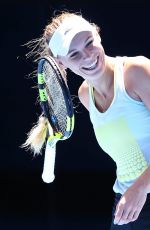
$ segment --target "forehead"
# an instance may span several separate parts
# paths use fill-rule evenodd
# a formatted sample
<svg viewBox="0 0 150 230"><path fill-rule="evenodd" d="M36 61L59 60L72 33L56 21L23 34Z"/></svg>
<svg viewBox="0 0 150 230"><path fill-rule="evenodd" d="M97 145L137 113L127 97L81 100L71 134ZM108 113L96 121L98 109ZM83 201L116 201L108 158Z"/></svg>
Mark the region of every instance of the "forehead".
<svg viewBox="0 0 150 230"><path fill-rule="evenodd" d="M77 33L72 40L70 44L69 51L68 53L72 51L72 49L77 49L75 48L81 47L79 46L83 44L87 41L89 40L87 39L94 38L94 36L93 32L89 31L83 31L78 33Z"/></svg>
<svg viewBox="0 0 150 230"><path fill-rule="evenodd" d="M71 54L71 52L81 50L86 43L87 42L91 39L95 39L96 38L98 34L97 31L92 32L90 31L83 31L78 33L73 37L73 38L70 44L68 54L64 56L58 55L58 60L60 60L65 66L67 59L68 61L69 54Z"/></svg>

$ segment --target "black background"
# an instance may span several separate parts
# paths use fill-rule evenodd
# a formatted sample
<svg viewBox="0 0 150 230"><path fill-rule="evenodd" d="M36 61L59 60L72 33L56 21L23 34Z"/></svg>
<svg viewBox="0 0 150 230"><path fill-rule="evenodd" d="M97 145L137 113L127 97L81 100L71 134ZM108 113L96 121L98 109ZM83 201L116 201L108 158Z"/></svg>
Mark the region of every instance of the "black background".
<svg viewBox="0 0 150 230"><path fill-rule="evenodd" d="M55 170L56 180L51 184L46 184L42 181L41 176L43 164L43 156L39 156L34 158L32 154L19 147L26 140L26 134L37 120L40 113L39 105L36 103L37 91L34 87L37 81L28 76L36 67L29 59L26 59L27 47L22 45L30 40L40 36L43 32L45 26L56 11L67 9L71 11L82 12L83 16L101 27L101 33L102 41L106 54L111 56L122 55L130 56L143 55L150 57L149 40L150 42L149 21L149 8L145 1L120 0L104 1L93 0L85 1L31 0L13 1L1 0L0 7L0 20L1 40L0 44L1 60L1 71L0 75L1 83L1 130L0 191L0 229L46 229L59 230L90 229L94 230L101 229L109 229L113 196L112 188L115 178L115 163L100 148L97 143L94 135L87 111L79 104L77 97L77 91L82 79L69 72L68 79L71 94L75 97L74 102L76 106L75 113L75 129L71 138L64 142L58 143Z"/></svg>

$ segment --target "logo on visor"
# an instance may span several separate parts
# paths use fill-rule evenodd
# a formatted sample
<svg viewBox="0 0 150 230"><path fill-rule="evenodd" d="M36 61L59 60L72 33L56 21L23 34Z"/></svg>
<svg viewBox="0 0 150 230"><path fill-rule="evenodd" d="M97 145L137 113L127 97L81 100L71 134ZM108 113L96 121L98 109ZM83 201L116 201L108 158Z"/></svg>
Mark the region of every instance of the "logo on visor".
<svg viewBox="0 0 150 230"><path fill-rule="evenodd" d="M66 35L72 28L69 29L64 32L64 35Z"/></svg>

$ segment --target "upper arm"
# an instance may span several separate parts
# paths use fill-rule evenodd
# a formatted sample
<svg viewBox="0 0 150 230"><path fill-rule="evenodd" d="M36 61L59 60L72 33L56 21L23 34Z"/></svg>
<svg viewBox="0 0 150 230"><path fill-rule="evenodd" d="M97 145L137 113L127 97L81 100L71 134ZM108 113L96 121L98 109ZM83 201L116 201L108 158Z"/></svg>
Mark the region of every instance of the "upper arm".
<svg viewBox="0 0 150 230"><path fill-rule="evenodd" d="M89 109L89 94L88 85L86 81L84 81L81 85L78 91L78 96L81 102L88 111Z"/></svg>
<svg viewBox="0 0 150 230"><path fill-rule="evenodd" d="M139 56L130 60L128 65L127 66L126 70L127 76L127 86L128 84L130 89L131 88L134 92L147 107L149 110L150 108L150 60L147 58L143 56Z"/></svg>

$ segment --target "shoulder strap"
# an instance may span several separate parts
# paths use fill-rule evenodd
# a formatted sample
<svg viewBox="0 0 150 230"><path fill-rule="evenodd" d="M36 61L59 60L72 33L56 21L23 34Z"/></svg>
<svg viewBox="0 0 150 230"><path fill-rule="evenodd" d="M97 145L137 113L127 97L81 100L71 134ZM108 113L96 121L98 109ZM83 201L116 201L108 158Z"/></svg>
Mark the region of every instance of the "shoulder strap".
<svg viewBox="0 0 150 230"><path fill-rule="evenodd" d="M115 94L119 89L121 92L125 92L124 77L123 68L125 57L123 57L117 56L116 59L115 63L114 76L114 86Z"/></svg>

